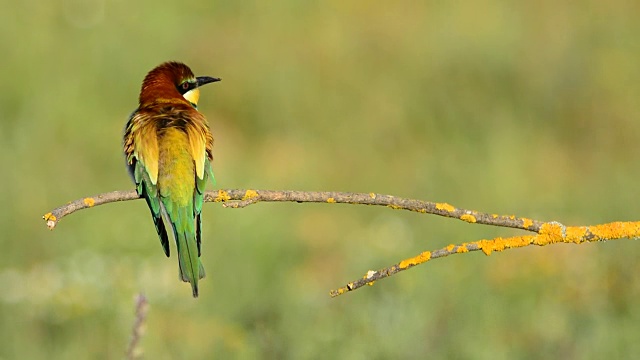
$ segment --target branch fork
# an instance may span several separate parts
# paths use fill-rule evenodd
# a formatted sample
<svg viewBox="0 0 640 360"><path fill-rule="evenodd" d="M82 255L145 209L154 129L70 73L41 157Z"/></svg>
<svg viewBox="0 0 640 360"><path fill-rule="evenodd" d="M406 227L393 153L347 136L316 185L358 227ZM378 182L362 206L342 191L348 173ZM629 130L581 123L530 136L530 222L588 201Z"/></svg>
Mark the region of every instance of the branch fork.
<svg viewBox="0 0 640 360"><path fill-rule="evenodd" d="M330 296L335 297L367 285L371 286L377 281L431 260L457 254L480 251L489 256L493 252L534 245L543 246L559 243L569 243L578 244L586 242L614 240L625 238L640 238L640 222L619 222L590 226L567 226L555 221L547 222L510 215L499 215L458 208L447 203L432 202L374 193L323 192L228 189L205 192L204 202L222 202L225 208L242 208L261 202L281 202L377 205L396 210L404 210L453 218L469 223L495 226L525 230L535 234L505 238L500 237L450 245L444 248L423 252L415 256L402 260L394 265L377 270L369 270L364 276L329 292ZM128 191L114 191L76 200L48 212L43 217L49 230L53 230L62 218L77 211L113 202L135 200L140 198L134 190Z"/></svg>

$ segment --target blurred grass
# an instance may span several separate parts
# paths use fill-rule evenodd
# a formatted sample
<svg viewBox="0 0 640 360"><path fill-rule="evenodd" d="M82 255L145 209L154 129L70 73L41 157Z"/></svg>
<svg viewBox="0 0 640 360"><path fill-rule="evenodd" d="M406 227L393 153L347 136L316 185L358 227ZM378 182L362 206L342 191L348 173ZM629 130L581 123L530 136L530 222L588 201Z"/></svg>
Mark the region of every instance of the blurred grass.
<svg viewBox="0 0 640 360"><path fill-rule="evenodd" d="M220 187L378 192L449 203L468 208L579 224L638 219L636 148L640 124L640 8L634 1L511 3L488 0L474 3L416 2L210 2L175 3L65 0L53 2L21 2L0 13L3 86L0 91L0 158L3 164L0 219L0 358L119 358L124 354L134 317L134 296L142 290L150 300L147 331L141 343L147 358L347 358L632 358L640 352L640 325L637 249L633 241L526 249L486 257L475 254L439 260L338 299L328 299L328 290L364 273L423 251L462 241L511 234L511 230L484 228L448 220L366 207L281 204L265 204L229 211L211 203L205 210L204 262L208 272L199 300L190 299L188 285L178 283L175 257L164 258L143 202L113 204L72 215L49 233L40 219L42 213L69 200L110 190L131 188L121 156L121 131L128 114L135 108L140 82L149 69L170 58L188 63L197 74L223 77L224 81L203 90L200 109L209 118L216 138L214 170Z"/></svg>

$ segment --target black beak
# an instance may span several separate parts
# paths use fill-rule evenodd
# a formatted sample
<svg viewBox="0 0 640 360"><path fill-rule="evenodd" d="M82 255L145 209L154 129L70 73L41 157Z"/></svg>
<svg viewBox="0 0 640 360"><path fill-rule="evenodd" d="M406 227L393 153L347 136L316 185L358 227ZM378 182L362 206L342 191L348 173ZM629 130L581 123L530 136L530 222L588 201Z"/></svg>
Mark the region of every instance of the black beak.
<svg viewBox="0 0 640 360"><path fill-rule="evenodd" d="M198 87L209 83L221 81L221 78L215 78L207 76L196 77Z"/></svg>

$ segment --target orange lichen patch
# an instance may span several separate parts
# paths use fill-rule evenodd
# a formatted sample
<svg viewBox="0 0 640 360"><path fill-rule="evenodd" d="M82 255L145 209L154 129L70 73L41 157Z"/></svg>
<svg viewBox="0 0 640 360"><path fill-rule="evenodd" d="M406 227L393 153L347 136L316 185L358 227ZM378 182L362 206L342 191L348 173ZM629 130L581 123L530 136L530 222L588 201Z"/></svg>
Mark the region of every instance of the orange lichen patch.
<svg viewBox="0 0 640 360"><path fill-rule="evenodd" d="M95 200L93 198L87 197L89 198L84 198L83 201L86 206L93 207L95 204Z"/></svg>
<svg viewBox="0 0 640 360"><path fill-rule="evenodd" d="M431 259L431 252L427 251L425 251L418 255L418 256L403 260L398 265L400 269L405 269L411 266L414 266L425 262Z"/></svg>
<svg viewBox="0 0 640 360"><path fill-rule="evenodd" d="M492 218L496 219L497 217L498 219L499 215L495 214L490 215L492 216Z"/></svg>
<svg viewBox="0 0 640 360"><path fill-rule="evenodd" d="M46 221L53 221L53 222L57 221L57 217L50 212L44 215L43 218Z"/></svg>
<svg viewBox="0 0 640 360"><path fill-rule="evenodd" d="M469 252L468 247L467 249L466 244L461 244L463 245L458 246L456 250L456 253L465 253Z"/></svg>
<svg viewBox="0 0 640 360"><path fill-rule="evenodd" d="M448 252L452 252L455 248L456 246L455 244L451 244L447 246L446 249Z"/></svg>
<svg viewBox="0 0 640 360"><path fill-rule="evenodd" d="M504 250L504 245L501 240L503 239L501 238L496 238L492 240L482 240L478 241L479 248L482 250L485 255L490 256L493 251L500 251Z"/></svg>
<svg viewBox="0 0 640 360"><path fill-rule="evenodd" d="M476 223L477 220L475 216L469 214L465 214L460 217L461 220L471 223Z"/></svg>
<svg viewBox="0 0 640 360"><path fill-rule="evenodd" d="M512 215L511 214L508 218L512 220L515 220L516 218L516 216Z"/></svg>
<svg viewBox="0 0 640 360"><path fill-rule="evenodd" d="M376 197L376 194L372 192L370 194L369 192L369 197L373 199L377 198Z"/></svg>
<svg viewBox="0 0 640 360"><path fill-rule="evenodd" d="M537 235L528 235L524 236L518 236L506 238L502 239L505 248L515 248L529 246L534 240L536 236Z"/></svg>
<svg viewBox="0 0 640 360"><path fill-rule="evenodd" d="M343 287L333 291L330 291L330 296L333 297L341 295L347 292L348 290L347 288Z"/></svg>
<svg viewBox="0 0 640 360"><path fill-rule="evenodd" d="M447 203L436 203L436 209L441 210L448 211L446 212L451 212L455 211L455 207Z"/></svg>
<svg viewBox="0 0 640 360"><path fill-rule="evenodd" d="M624 238L631 238L640 237L640 222L614 222L611 223L593 226L588 227L590 232L597 237L597 240L606 240Z"/></svg>
<svg viewBox="0 0 640 360"><path fill-rule="evenodd" d="M584 241L588 230L588 228L583 226L584 227L567 227L566 232L566 242L572 242L578 244Z"/></svg>
<svg viewBox="0 0 640 360"><path fill-rule="evenodd" d="M533 220L526 218L524 218L522 219L523 223L523 227L526 229L533 225Z"/></svg>
<svg viewBox="0 0 640 360"><path fill-rule="evenodd" d="M258 197L258 193L254 190L247 190L245 193L245 194L242 199L242 200L246 200L252 198Z"/></svg>
<svg viewBox="0 0 640 360"><path fill-rule="evenodd" d="M492 240L482 240L477 243L481 249L486 255L490 255L494 251L502 251L506 249L513 248L522 247L530 245L536 236L530 235L525 236L519 236L504 238L499 237Z"/></svg>
<svg viewBox="0 0 640 360"><path fill-rule="evenodd" d="M333 197L329 197L331 198L328 198L326 202L329 203L336 203L335 199Z"/></svg>
<svg viewBox="0 0 640 360"><path fill-rule="evenodd" d="M45 220L48 227L51 231L55 227L57 219L56 216L49 212L44 215L43 218Z"/></svg>
<svg viewBox="0 0 640 360"><path fill-rule="evenodd" d="M539 233L542 234L547 234L561 237L562 235L562 225L556 222L548 222L542 225Z"/></svg>
<svg viewBox="0 0 640 360"><path fill-rule="evenodd" d="M421 213L426 213L427 211L427 210L423 208L421 209L416 210Z"/></svg>
<svg viewBox="0 0 640 360"><path fill-rule="evenodd" d="M402 209L401 207L396 205L390 205L392 204L386 206L389 208L394 209Z"/></svg>
<svg viewBox="0 0 640 360"><path fill-rule="evenodd" d="M560 224L556 223L546 223L541 226L540 231L533 240L533 244L543 246L563 241L563 228Z"/></svg>
<svg viewBox="0 0 640 360"><path fill-rule="evenodd" d="M226 191L222 190L218 190L218 195L214 198L214 202L225 202L231 200L231 198Z"/></svg>

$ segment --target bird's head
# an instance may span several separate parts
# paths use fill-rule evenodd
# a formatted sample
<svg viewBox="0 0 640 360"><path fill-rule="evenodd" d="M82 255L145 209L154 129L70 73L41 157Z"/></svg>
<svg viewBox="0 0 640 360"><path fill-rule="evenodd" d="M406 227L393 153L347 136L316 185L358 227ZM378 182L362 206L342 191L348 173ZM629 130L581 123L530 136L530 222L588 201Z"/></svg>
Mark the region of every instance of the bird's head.
<svg viewBox="0 0 640 360"><path fill-rule="evenodd" d="M156 67L147 74L143 82L139 100L141 105L149 104L155 102L169 101L183 98L189 102L192 106L196 107L199 99L199 87L206 84L214 82L221 81L221 79L207 76L202 76L196 77L188 66L182 63L176 62L166 62Z"/></svg>

